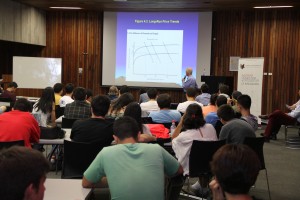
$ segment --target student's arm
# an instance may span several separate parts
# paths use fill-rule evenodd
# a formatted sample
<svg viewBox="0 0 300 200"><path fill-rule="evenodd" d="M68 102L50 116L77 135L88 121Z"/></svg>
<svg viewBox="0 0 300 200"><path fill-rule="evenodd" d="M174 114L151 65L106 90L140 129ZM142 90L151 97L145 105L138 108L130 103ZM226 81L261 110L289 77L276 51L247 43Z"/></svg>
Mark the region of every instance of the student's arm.
<svg viewBox="0 0 300 200"><path fill-rule="evenodd" d="M55 104L54 102L52 106L51 117L51 123L54 127L56 118L55 111Z"/></svg>
<svg viewBox="0 0 300 200"><path fill-rule="evenodd" d="M180 133L183 126L183 118L184 118L186 114L184 114L181 118L179 123L176 128L172 136L172 140L176 138Z"/></svg>
<svg viewBox="0 0 300 200"><path fill-rule="evenodd" d="M83 176L82 182L82 186L85 188L106 188L108 187L107 178L105 177L102 178L101 181L100 181L97 183L93 183L89 181L84 177Z"/></svg>

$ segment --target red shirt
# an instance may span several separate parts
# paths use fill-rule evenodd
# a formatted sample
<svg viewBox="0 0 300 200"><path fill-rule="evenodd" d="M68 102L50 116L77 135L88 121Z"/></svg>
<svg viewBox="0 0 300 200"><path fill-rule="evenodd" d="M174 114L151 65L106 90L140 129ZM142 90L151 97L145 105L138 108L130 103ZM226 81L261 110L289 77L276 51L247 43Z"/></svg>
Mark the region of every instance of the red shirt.
<svg viewBox="0 0 300 200"><path fill-rule="evenodd" d="M0 141L7 141L24 140L25 146L31 148L31 143L37 143L39 142L40 134L40 129L37 122L33 116L28 112L24 112L17 110L12 110L14 111L7 112L0 115Z"/></svg>

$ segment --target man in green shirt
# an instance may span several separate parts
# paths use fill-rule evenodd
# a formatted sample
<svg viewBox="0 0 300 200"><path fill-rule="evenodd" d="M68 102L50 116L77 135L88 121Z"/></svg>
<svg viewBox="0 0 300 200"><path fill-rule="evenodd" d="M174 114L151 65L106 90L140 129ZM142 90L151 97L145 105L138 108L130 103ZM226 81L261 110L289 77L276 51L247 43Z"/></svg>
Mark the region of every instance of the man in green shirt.
<svg viewBox="0 0 300 200"><path fill-rule="evenodd" d="M149 144L137 143L139 135L140 135L137 122L132 117L124 117L115 121L113 129L114 133L114 138L117 144L113 146L104 148L97 156L90 166L85 172L82 182L83 187L102 187L108 184L112 199L132 200L139 199L145 200L149 199L164 200L164 180L165 174L168 176L173 176L184 173L183 172L182 168L175 158L157 144Z"/></svg>

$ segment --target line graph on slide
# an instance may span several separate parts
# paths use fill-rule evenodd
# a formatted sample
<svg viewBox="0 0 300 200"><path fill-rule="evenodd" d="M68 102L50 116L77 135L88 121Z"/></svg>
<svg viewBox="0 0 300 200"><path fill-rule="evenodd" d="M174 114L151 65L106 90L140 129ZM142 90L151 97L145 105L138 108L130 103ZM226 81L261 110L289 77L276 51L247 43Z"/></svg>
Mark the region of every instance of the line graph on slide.
<svg viewBox="0 0 300 200"><path fill-rule="evenodd" d="M183 35L183 30L127 30L127 43L126 66L126 81L135 81L154 82L158 81L161 82L176 83L180 79L182 66L182 57Z"/></svg>

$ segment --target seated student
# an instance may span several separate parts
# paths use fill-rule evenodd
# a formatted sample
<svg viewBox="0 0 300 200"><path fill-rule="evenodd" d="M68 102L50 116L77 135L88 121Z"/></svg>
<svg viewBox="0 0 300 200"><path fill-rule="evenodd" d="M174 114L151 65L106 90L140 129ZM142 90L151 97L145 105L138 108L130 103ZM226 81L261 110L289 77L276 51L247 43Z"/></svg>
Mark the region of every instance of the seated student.
<svg viewBox="0 0 300 200"><path fill-rule="evenodd" d="M55 95L55 105L59 105L59 102L62 97L61 95L63 94L63 84L59 83L56 83L53 87Z"/></svg>
<svg viewBox="0 0 300 200"><path fill-rule="evenodd" d="M242 116L241 115L241 119L242 119L249 123L252 127L255 132L258 128L258 121L256 116L252 115L250 111L251 105L251 97L248 95L240 95L237 100L237 108L238 112L240 112Z"/></svg>
<svg viewBox="0 0 300 200"><path fill-rule="evenodd" d="M141 87L139 94L140 92L139 100L139 104L146 102L150 101L149 100L148 93L147 95L146 89L142 88Z"/></svg>
<svg viewBox="0 0 300 200"><path fill-rule="evenodd" d="M61 98L59 101L59 106L61 107L65 107L67 103L68 104L74 102L74 100L72 98L74 87L75 86L71 83L67 83L69 84L66 84L65 89L66 94L62 97Z"/></svg>
<svg viewBox="0 0 300 200"><path fill-rule="evenodd" d="M93 94L92 90L88 89L86 89L86 102L90 104L92 102Z"/></svg>
<svg viewBox="0 0 300 200"><path fill-rule="evenodd" d="M240 115L239 111L237 107L237 101L238 97L242 95L243 94L239 91L233 91L231 97L233 97L229 100L231 103L232 107L236 114L236 116Z"/></svg>
<svg viewBox="0 0 300 200"><path fill-rule="evenodd" d="M38 151L30 149L24 147L14 146L13 147L0 151L0 191L0 195L1 199L6 200L43 200L45 188L44 184L46 179L46 175L49 170L49 164L44 155Z"/></svg>
<svg viewBox="0 0 300 200"><path fill-rule="evenodd" d="M202 84L200 88L201 94L197 96L195 100L200 103L204 105L202 106L207 106L210 102L211 94L209 94L209 87L208 85L204 83L205 84Z"/></svg>
<svg viewBox="0 0 300 200"><path fill-rule="evenodd" d="M213 197L214 200L240 200L253 199L248 194L251 187L255 184L260 168L260 162L258 157L256 153L246 145L227 144L227 145L221 147L214 155L211 164L211 169L215 177L209 184L212 191Z"/></svg>
<svg viewBox="0 0 300 200"><path fill-rule="evenodd" d="M9 82L7 89L2 91L2 92L0 96L2 98L10 98L12 102L15 102L16 100L16 95L15 93L18 87L18 86L16 82L11 82L10 84Z"/></svg>
<svg viewBox="0 0 300 200"><path fill-rule="evenodd" d="M222 95L226 97L227 99L231 98L229 96L229 86L225 84L219 84L219 92L218 92L220 97L220 95Z"/></svg>
<svg viewBox="0 0 300 200"><path fill-rule="evenodd" d="M145 102L140 104L140 106L142 110L142 115L143 117L147 117L151 111L159 111L159 108L156 100L158 92L157 93L157 89L153 88L151 88L147 90L147 94L149 98L149 101Z"/></svg>
<svg viewBox="0 0 300 200"><path fill-rule="evenodd" d="M300 123L300 103L298 103L300 100L292 106L289 107L287 107L292 109L291 112L287 113L285 113L280 110L276 110L270 114L268 115L260 115L259 117L263 119L268 119L268 123L264 133L263 135L268 143L270 139L276 139L276 135L277 135L281 125L293 125L297 123L297 122ZM300 97L300 88L298 92L298 93Z"/></svg>
<svg viewBox="0 0 300 200"><path fill-rule="evenodd" d="M130 93L124 93L117 99L113 102L112 102L109 110L107 116L106 114L106 118L113 119L115 119L123 116L127 105L132 102L134 102L134 98L132 94Z"/></svg>
<svg viewBox="0 0 300 200"><path fill-rule="evenodd" d="M108 96L110 100L111 101L117 98L118 98L119 92L118 88L115 86L111 86L109 89Z"/></svg>
<svg viewBox="0 0 300 200"><path fill-rule="evenodd" d="M216 93L214 94L212 94L210 98L210 102L207 106L203 106L202 108L203 116L205 119L207 115L212 112L217 112L216 101L218 97L218 94Z"/></svg>
<svg viewBox="0 0 300 200"><path fill-rule="evenodd" d="M71 103L66 105L64 112L64 117L70 119L83 119L90 118L91 114L90 106L91 105L86 102L86 93L85 89L81 87L76 87L73 93L74 100L75 101Z"/></svg>
<svg viewBox="0 0 300 200"><path fill-rule="evenodd" d="M139 130L137 122L130 117L124 117L116 120L113 127L114 133L114 138L118 145L103 148L89 167L84 173L84 176L82 180L82 186L91 188L104 186L108 184L110 191L111 199L149 199L164 199L164 180L165 174L168 176L174 176L182 173L183 171L178 161L165 150L157 144L153 144L137 143L139 135Z"/></svg>
<svg viewBox="0 0 300 200"><path fill-rule="evenodd" d="M31 103L25 98L20 98L15 102L14 106L10 112L6 112L0 115L0 140L5 142L9 141L24 140L25 146L31 148L31 143L38 143L40 136L40 129L38 124L34 117L31 115L32 107Z"/></svg>
<svg viewBox="0 0 300 200"><path fill-rule="evenodd" d="M197 104L202 107L204 105L200 103L195 100L196 95L196 91L197 92L195 88L187 88L186 91L186 97L187 101L183 102L178 104L177 109L179 112L184 113L185 113L187 107L191 104Z"/></svg>
<svg viewBox="0 0 300 200"><path fill-rule="evenodd" d="M236 119L234 113L234 112L231 106L226 104L218 108L217 114L221 121L224 125L221 130L219 137L220 141L226 139L226 143L242 144L243 143L245 138L248 137L256 137L253 129L252 126L245 121L240 119Z"/></svg>
<svg viewBox="0 0 300 200"><path fill-rule="evenodd" d="M92 115L90 119L79 120L75 121L72 127L70 138L75 141L78 142L84 142L88 143L97 142L102 142L108 146L110 145L113 140L113 123L109 121L105 120L105 116L107 113L110 105L110 101L108 97L103 95L99 95L95 97L94 97L91 104L91 111Z"/></svg>
<svg viewBox="0 0 300 200"><path fill-rule="evenodd" d="M181 118L181 114L176 110L170 110L171 100L171 98L169 94L165 93L166 94L160 94L157 98L157 102L160 109L159 111L151 111L149 115L155 123L171 123L173 119L174 120L177 122L179 122Z"/></svg>
<svg viewBox="0 0 300 200"><path fill-rule="evenodd" d="M206 123L203 117L201 106L194 104L190 104L187 109L185 113L181 119L172 136L172 147L180 164L183 166L184 171L184 175L189 175L189 156L193 140L206 141L214 141L218 140L214 127L210 124ZM196 191L195 194L203 194L209 191L200 191L201 189L199 182L191 187ZM208 180L204 181L204 179L200 179L202 180L202 185L207 185ZM183 128L184 131L180 132Z"/></svg>
<svg viewBox="0 0 300 200"><path fill-rule="evenodd" d="M135 102L129 103L126 107L124 114L124 116L127 116L131 117L137 121L139 127L140 133L139 142L149 142L154 141L156 140L156 136L155 138L151 133L150 130L147 125L143 124L142 123L141 112L142 114L141 108L139 104Z"/></svg>
<svg viewBox="0 0 300 200"><path fill-rule="evenodd" d="M207 123L211 124L215 127L217 122L219 119L218 114L217 116L217 112L210 112L210 113L206 115L205 120ZM219 107L225 104L227 104L227 98L223 95L219 95L217 98L216 103L216 105L217 111Z"/></svg>

